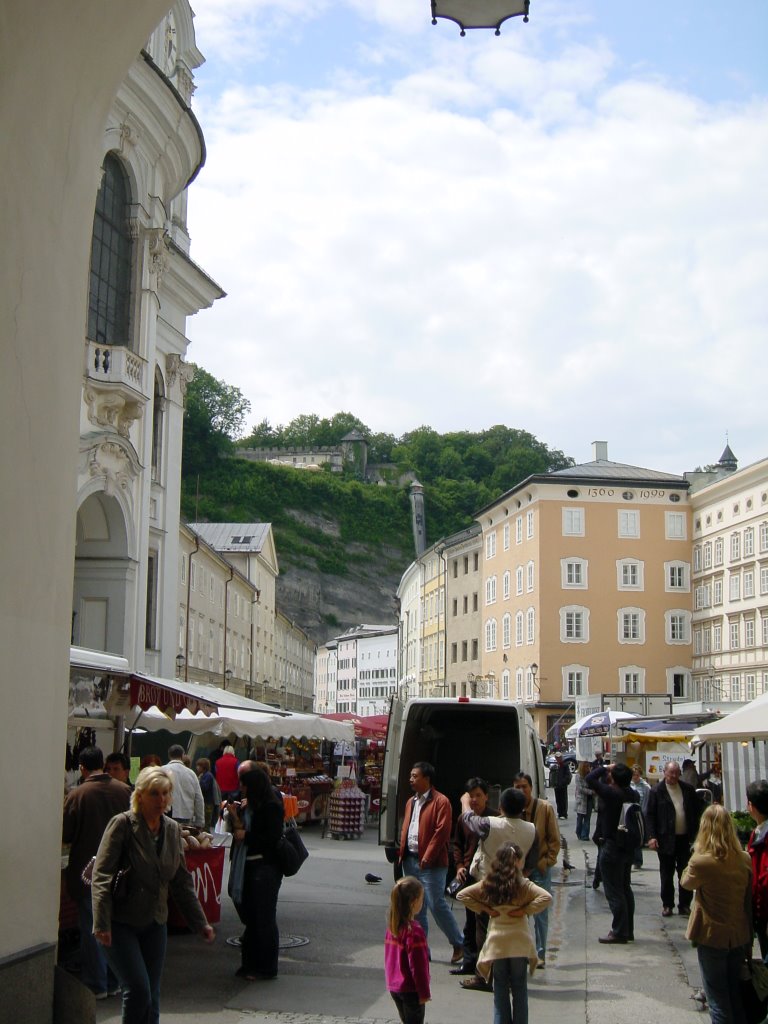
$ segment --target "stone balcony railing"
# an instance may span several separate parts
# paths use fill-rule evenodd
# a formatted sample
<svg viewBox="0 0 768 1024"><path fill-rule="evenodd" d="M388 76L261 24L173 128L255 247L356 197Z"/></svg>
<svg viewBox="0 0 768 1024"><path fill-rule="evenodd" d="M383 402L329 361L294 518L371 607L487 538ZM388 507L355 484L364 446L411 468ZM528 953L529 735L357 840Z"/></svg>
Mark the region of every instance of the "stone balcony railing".
<svg viewBox="0 0 768 1024"><path fill-rule="evenodd" d="M125 347L105 345L88 340L86 344L86 362L84 395L90 421L95 425L116 430L122 436L129 438L131 426L141 415L150 397L147 393L147 361Z"/></svg>
<svg viewBox="0 0 768 1024"><path fill-rule="evenodd" d="M87 363L86 372L88 377L95 382L124 385L141 395L145 395L145 375L146 361L124 346L106 345L91 341L87 341Z"/></svg>

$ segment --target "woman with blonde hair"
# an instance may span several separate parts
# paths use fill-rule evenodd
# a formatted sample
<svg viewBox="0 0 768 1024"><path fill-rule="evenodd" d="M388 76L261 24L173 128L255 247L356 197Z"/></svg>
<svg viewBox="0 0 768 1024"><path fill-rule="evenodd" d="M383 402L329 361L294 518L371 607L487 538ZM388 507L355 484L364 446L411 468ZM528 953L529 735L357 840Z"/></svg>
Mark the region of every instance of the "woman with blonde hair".
<svg viewBox="0 0 768 1024"><path fill-rule="evenodd" d="M751 859L742 849L729 814L722 805L713 804L704 811L689 862L680 880L681 887L696 892L686 934L696 948L712 1024L742 1024L744 1013L740 992L740 968L753 941L750 915L751 893Z"/></svg>
<svg viewBox="0 0 768 1024"><path fill-rule="evenodd" d="M152 766L143 769L137 777L129 811L115 816L108 824L97 853L92 875L93 930L96 939L105 949L105 955L122 988L122 1024L158 1024L160 985L166 947L169 890L189 926L212 943L215 931L208 922L196 896L192 877L185 864L180 825L165 814L170 805L173 784L171 776L163 768ZM129 869L127 891L119 900L113 893L113 878L125 866Z"/></svg>

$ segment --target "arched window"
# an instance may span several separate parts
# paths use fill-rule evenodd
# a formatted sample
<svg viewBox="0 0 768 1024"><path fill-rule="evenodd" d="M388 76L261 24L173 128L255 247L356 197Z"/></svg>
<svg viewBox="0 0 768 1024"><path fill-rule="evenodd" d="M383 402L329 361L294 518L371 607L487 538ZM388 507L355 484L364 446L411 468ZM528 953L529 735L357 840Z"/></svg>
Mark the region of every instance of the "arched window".
<svg viewBox="0 0 768 1024"><path fill-rule="evenodd" d="M151 472L153 481L159 482L162 464L163 430L163 424L165 404L163 379L158 369L156 368L154 386L152 432Z"/></svg>
<svg viewBox="0 0 768 1024"><path fill-rule="evenodd" d="M132 249L128 220L130 198L128 179L119 160L110 153L105 159L103 179L97 198L92 237L87 335L90 340L109 345L129 345L130 298Z"/></svg>

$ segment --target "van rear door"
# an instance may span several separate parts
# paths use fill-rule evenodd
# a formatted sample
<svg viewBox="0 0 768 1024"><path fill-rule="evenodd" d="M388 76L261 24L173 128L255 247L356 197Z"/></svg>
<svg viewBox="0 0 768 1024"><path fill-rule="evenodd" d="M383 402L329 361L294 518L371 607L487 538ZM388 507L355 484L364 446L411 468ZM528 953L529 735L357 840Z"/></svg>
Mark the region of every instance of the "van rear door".
<svg viewBox="0 0 768 1024"><path fill-rule="evenodd" d="M400 762L401 739L404 703L394 696L391 701L382 774L382 787L380 805L379 830L379 844L390 847L398 845L397 826L397 791Z"/></svg>

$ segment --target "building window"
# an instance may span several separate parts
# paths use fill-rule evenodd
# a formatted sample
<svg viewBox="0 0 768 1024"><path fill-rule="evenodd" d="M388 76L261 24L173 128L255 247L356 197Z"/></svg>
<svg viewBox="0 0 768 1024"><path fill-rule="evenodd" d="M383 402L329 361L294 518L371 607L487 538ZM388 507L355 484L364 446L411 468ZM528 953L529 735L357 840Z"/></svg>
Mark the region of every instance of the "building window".
<svg viewBox="0 0 768 1024"><path fill-rule="evenodd" d="M502 696L504 700L509 700L510 694L510 674L509 670L505 670L502 674Z"/></svg>
<svg viewBox="0 0 768 1024"><path fill-rule="evenodd" d="M503 599L507 601L510 597L511 591L511 575L508 569L503 575Z"/></svg>
<svg viewBox="0 0 768 1024"><path fill-rule="evenodd" d="M619 590L643 590L644 586L644 562L634 559L622 559L617 561L617 586Z"/></svg>
<svg viewBox="0 0 768 1024"><path fill-rule="evenodd" d="M711 542L706 542L703 547L703 561L704 569L710 569L712 565L712 546Z"/></svg>
<svg viewBox="0 0 768 1024"><path fill-rule="evenodd" d="M619 670L620 684L620 692L627 694L639 694L644 692L644 670L636 666L630 666Z"/></svg>
<svg viewBox="0 0 768 1024"><path fill-rule="evenodd" d="M588 609L576 606L568 606L560 609L560 638L562 642L577 642L582 643L588 641L588 627L589 613Z"/></svg>
<svg viewBox="0 0 768 1024"><path fill-rule="evenodd" d="M743 594L744 598L750 598L754 596L754 572L751 570L745 570L743 577Z"/></svg>
<svg viewBox="0 0 768 1024"><path fill-rule="evenodd" d="M504 649L510 648L511 644L511 615L507 613L503 616L502 623L502 644Z"/></svg>
<svg viewBox="0 0 768 1024"><path fill-rule="evenodd" d="M562 513L562 532L563 536L585 536L585 517L583 508L563 508Z"/></svg>
<svg viewBox="0 0 768 1024"><path fill-rule="evenodd" d="M130 345L130 297L132 254L132 245L128 221L130 198L128 180L120 161L110 153L105 159L103 179L98 193L94 219L91 249L87 335L91 341L109 345Z"/></svg>
<svg viewBox="0 0 768 1024"><path fill-rule="evenodd" d="M753 528L748 528L744 530L743 545L744 557L751 557L754 553L754 532Z"/></svg>
<svg viewBox="0 0 768 1024"><path fill-rule="evenodd" d="M714 624L712 631L712 650L716 653L722 651L722 628L721 624Z"/></svg>
<svg viewBox="0 0 768 1024"><path fill-rule="evenodd" d="M740 635L739 622L737 621L730 621L729 626L729 641L731 650L735 650L739 648L740 644Z"/></svg>
<svg viewBox="0 0 768 1024"><path fill-rule="evenodd" d="M497 579L495 575L490 577L486 581L486 606L495 603L496 599L496 587Z"/></svg>
<svg viewBox="0 0 768 1024"><path fill-rule="evenodd" d="M619 643L644 643L645 639L644 633L645 619L645 613L643 609L637 608L623 608L618 611L618 637Z"/></svg>
<svg viewBox="0 0 768 1024"><path fill-rule="evenodd" d="M463 595L462 602L462 610L463 614L468 614L468 595Z"/></svg>
<svg viewBox="0 0 768 1024"><path fill-rule="evenodd" d="M761 553L768 551L768 522L762 522L759 527L759 544Z"/></svg>
<svg viewBox="0 0 768 1024"><path fill-rule="evenodd" d="M466 662L468 659L468 641L462 641L461 646L461 658L462 662Z"/></svg>
<svg viewBox="0 0 768 1024"><path fill-rule="evenodd" d="M732 675L730 682L730 699L733 701L741 701L741 681L739 675Z"/></svg>
<svg viewBox="0 0 768 1024"><path fill-rule="evenodd" d="M638 510L619 510L618 515L618 536L621 538L640 538L640 514Z"/></svg>
<svg viewBox="0 0 768 1024"><path fill-rule="evenodd" d="M670 690L673 697L684 698L688 696L687 674L683 672L673 672L671 676L671 686Z"/></svg>
<svg viewBox="0 0 768 1024"><path fill-rule="evenodd" d="M505 551L509 549L510 545L510 526L508 522L503 525L503 548Z"/></svg>
<svg viewBox="0 0 768 1024"><path fill-rule="evenodd" d="M526 515L526 533L527 539L532 539L534 536L534 515L533 511L528 511Z"/></svg>
<svg viewBox="0 0 768 1024"><path fill-rule="evenodd" d="M458 655L458 643L451 643L451 661L453 664L457 663Z"/></svg>
<svg viewBox="0 0 768 1024"><path fill-rule="evenodd" d="M564 589L587 589L587 581L588 561L584 559L572 558L572 559L561 559L561 584Z"/></svg>
<svg viewBox="0 0 768 1024"><path fill-rule="evenodd" d="M477 612L479 607L478 594L477 592L474 592L472 596L472 608L473 612Z"/></svg>
<svg viewBox="0 0 768 1024"><path fill-rule="evenodd" d="M761 618L761 622L762 626L761 630L762 634L762 646L768 646L768 615L763 614ZM768 674L767 672L764 678L768 680Z"/></svg>
<svg viewBox="0 0 768 1024"><path fill-rule="evenodd" d="M736 561L740 559L740 534L737 532L731 534L730 543L730 561Z"/></svg>
<svg viewBox="0 0 768 1024"><path fill-rule="evenodd" d="M473 571L477 572L479 568L479 555L477 551L473 555Z"/></svg>
<svg viewBox="0 0 768 1024"><path fill-rule="evenodd" d="M515 523L515 535L516 544L521 544L523 539L523 531L522 516L517 516Z"/></svg>
<svg viewBox="0 0 768 1024"><path fill-rule="evenodd" d="M665 613L666 623L667 642L673 644L686 644L690 642L690 613L682 610L670 610Z"/></svg>
<svg viewBox="0 0 768 1024"><path fill-rule="evenodd" d="M524 634L524 616L522 611L517 611L515 619L515 640L516 646L520 646L523 644Z"/></svg>
<svg viewBox="0 0 768 1024"><path fill-rule="evenodd" d="M723 584L722 579L716 579L713 584L713 605L718 606L722 604L723 598Z"/></svg>
<svg viewBox="0 0 768 1024"><path fill-rule="evenodd" d="M458 598L453 598L452 603L452 614L455 618L458 614Z"/></svg>
<svg viewBox="0 0 768 1024"><path fill-rule="evenodd" d="M528 608L526 614L526 644L532 644L535 642L535 610L532 608Z"/></svg>
<svg viewBox="0 0 768 1024"><path fill-rule="evenodd" d="M563 667L562 671L563 675L563 696L567 699L585 695L587 692L587 680L588 670L583 666L568 665Z"/></svg>
<svg viewBox="0 0 768 1024"><path fill-rule="evenodd" d="M745 698L748 702L756 698L756 676L753 674L749 674L745 676Z"/></svg>
<svg viewBox="0 0 768 1024"><path fill-rule="evenodd" d="M496 556L496 531L489 533L486 537L486 559L490 559Z"/></svg>
<svg viewBox="0 0 768 1024"><path fill-rule="evenodd" d="M527 592L531 593L534 589L535 571L533 561L529 561L527 564L526 573L526 580Z"/></svg>
<svg viewBox="0 0 768 1024"><path fill-rule="evenodd" d="M145 646L147 650L156 650L157 642L156 630L157 622L158 581L157 579L158 555L156 551L150 551L148 556L147 571L145 629Z"/></svg>
<svg viewBox="0 0 768 1024"><path fill-rule="evenodd" d="M755 623L753 619L745 619L744 626L744 639L745 647L750 648L755 646Z"/></svg>
<svg viewBox="0 0 768 1024"><path fill-rule="evenodd" d="M523 589L524 571L522 566L518 566L516 570L516 595L523 595Z"/></svg>
<svg viewBox="0 0 768 1024"><path fill-rule="evenodd" d="M452 563L453 573L453 577L455 580L458 576L458 559L454 559Z"/></svg>
<svg viewBox="0 0 768 1024"><path fill-rule="evenodd" d="M520 667L516 671L516 700L522 700L523 692L523 671Z"/></svg>
<svg viewBox="0 0 768 1024"><path fill-rule="evenodd" d="M768 594L768 568L760 568L760 591L761 595Z"/></svg>
<svg viewBox="0 0 768 1024"><path fill-rule="evenodd" d="M695 546L693 552L693 567L695 573L701 571L702 565L702 550L700 546Z"/></svg>
<svg viewBox="0 0 768 1024"><path fill-rule="evenodd" d="M666 591L689 591L689 567L687 562L678 561L665 563Z"/></svg>
<svg viewBox="0 0 768 1024"><path fill-rule="evenodd" d="M729 599L732 601L740 599L740 593L741 579L739 573L731 573L729 577Z"/></svg>
<svg viewBox="0 0 768 1024"><path fill-rule="evenodd" d="M716 538L714 545L714 565L718 566L723 564L723 550L724 546L722 538Z"/></svg>
<svg viewBox="0 0 768 1024"><path fill-rule="evenodd" d="M473 639L471 642L471 661L478 661L478 647L479 647L477 639Z"/></svg>
<svg viewBox="0 0 768 1024"><path fill-rule="evenodd" d="M686 517L684 512L666 512L665 516L666 538L672 540L686 540Z"/></svg>

